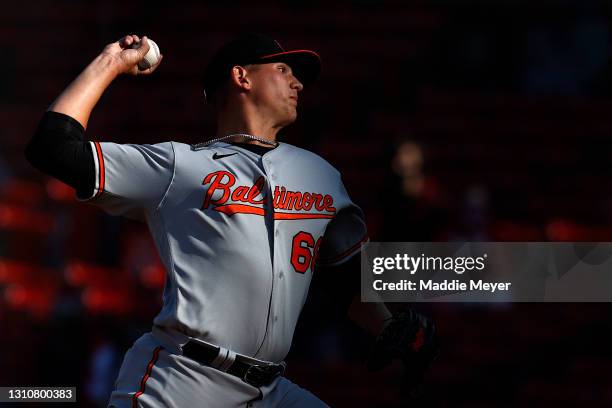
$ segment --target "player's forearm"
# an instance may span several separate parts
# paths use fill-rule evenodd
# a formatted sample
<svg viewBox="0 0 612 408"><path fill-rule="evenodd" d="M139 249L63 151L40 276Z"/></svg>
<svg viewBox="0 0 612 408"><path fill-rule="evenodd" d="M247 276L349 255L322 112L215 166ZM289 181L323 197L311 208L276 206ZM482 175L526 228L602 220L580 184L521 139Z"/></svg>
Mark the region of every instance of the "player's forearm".
<svg viewBox="0 0 612 408"><path fill-rule="evenodd" d="M88 65L85 69L59 96L51 105L47 110L65 114L75 119L86 129L91 112L110 83L119 75L119 72L116 61L112 56L102 53Z"/></svg>

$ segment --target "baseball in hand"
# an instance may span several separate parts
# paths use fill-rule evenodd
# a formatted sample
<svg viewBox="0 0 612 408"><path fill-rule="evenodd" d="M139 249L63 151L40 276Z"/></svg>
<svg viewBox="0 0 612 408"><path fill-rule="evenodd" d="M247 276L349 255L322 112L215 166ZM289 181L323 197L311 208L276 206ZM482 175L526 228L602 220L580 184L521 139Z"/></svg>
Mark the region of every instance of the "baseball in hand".
<svg viewBox="0 0 612 408"><path fill-rule="evenodd" d="M160 58L160 52L158 46L152 39L148 38L147 40L150 46L148 51L143 60L138 63L139 70L145 70L156 64ZM134 44L130 47L137 49L140 47L141 43L139 42Z"/></svg>

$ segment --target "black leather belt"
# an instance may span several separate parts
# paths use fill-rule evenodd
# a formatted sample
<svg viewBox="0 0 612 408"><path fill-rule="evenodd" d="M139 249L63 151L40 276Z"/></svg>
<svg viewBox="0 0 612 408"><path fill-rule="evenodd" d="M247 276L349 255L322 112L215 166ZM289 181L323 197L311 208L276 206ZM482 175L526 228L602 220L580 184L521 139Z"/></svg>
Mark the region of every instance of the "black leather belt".
<svg viewBox="0 0 612 408"><path fill-rule="evenodd" d="M284 372L285 364L253 364L244 360L241 355L237 354L235 360L227 369L226 372L239 378L255 387L259 387L268 385ZM219 347L193 341L190 341L182 347L183 355L210 367L219 369L211 364L218 356L220 351Z"/></svg>

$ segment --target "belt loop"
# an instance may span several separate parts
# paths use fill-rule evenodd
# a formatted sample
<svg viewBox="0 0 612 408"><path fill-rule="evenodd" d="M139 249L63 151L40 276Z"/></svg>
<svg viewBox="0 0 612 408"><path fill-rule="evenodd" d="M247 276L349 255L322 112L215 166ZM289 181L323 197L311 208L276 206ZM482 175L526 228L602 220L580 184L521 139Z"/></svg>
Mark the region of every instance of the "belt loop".
<svg viewBox="0 0 612 408"><path fill-rule="evenodd" d="M236 359L236 353L231 350L227 349L223 347L219 347L219 352L217 356L210 364L221 371L226 372Z"/></svg>
<svg viewBox="0 0 612 408"><path fill-rule="evenodd" d="M226 358L219 368L221 371L226 372L232 365L235 362L236 358L236 353L228 349L228 353Z"/></svg>
<svg viewBox="0 0 612 408"><path fill-rule="evenodd" d="M210 365L218 369L220 369L221 366L227 357L228 355L229 350L225 348L219 346L219 351L217 355Z"/></svg>

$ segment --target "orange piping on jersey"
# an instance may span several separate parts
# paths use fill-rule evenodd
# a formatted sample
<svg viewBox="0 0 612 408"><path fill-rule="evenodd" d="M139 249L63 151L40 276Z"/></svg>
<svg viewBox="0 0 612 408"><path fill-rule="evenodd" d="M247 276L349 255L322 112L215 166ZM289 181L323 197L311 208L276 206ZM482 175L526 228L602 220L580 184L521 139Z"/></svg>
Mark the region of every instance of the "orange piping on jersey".
<svg viewBox="0 0 612 408"><path fill-rule="evenodd" d="M104 160L99 142L94 142L98 159L99 169L99 183L98 190L94 197L98 197L104 190L105 179L105 175Z"/></svg>
<svg viewBox="0 0 612 408"><path fill-rule="evenodd" d="M146 382L148 379L157 360L159 355L159 351L163 347L159 346L154 349L152 358L148 364L146 371L140 383L140 387L139 391L134 394L132 398L132 408L137 408L137 401L138 397L144 393Z"/></svg>
<svg viewBox="0 0 612 408"><path fill-rule="evenodd" d="M342 253L335 257L330 259L328 259L322 260L318 263L322 265L334 263L341 260L345 257L353 253L360 245L368 240L368 238L367 233L361 240Z"/></svg>
<svg viewBox="0 0 612 408"><path fill-rule="evenodd" d="M275 220L286 220L309 219L330 219L335 216L332 214L328 214L306 213L285 213L275 212L274 217Z"/></svg>
<svg viewBox="0 0 612 408"><path fill-rule="evenodd" d="M265 213L264 209L260 207L251 206L242 204L230 204L228 205L223 205L215 207L214 210L228 215L232 215L237 213L241 213L259 215L263 216Z"/></svg>

